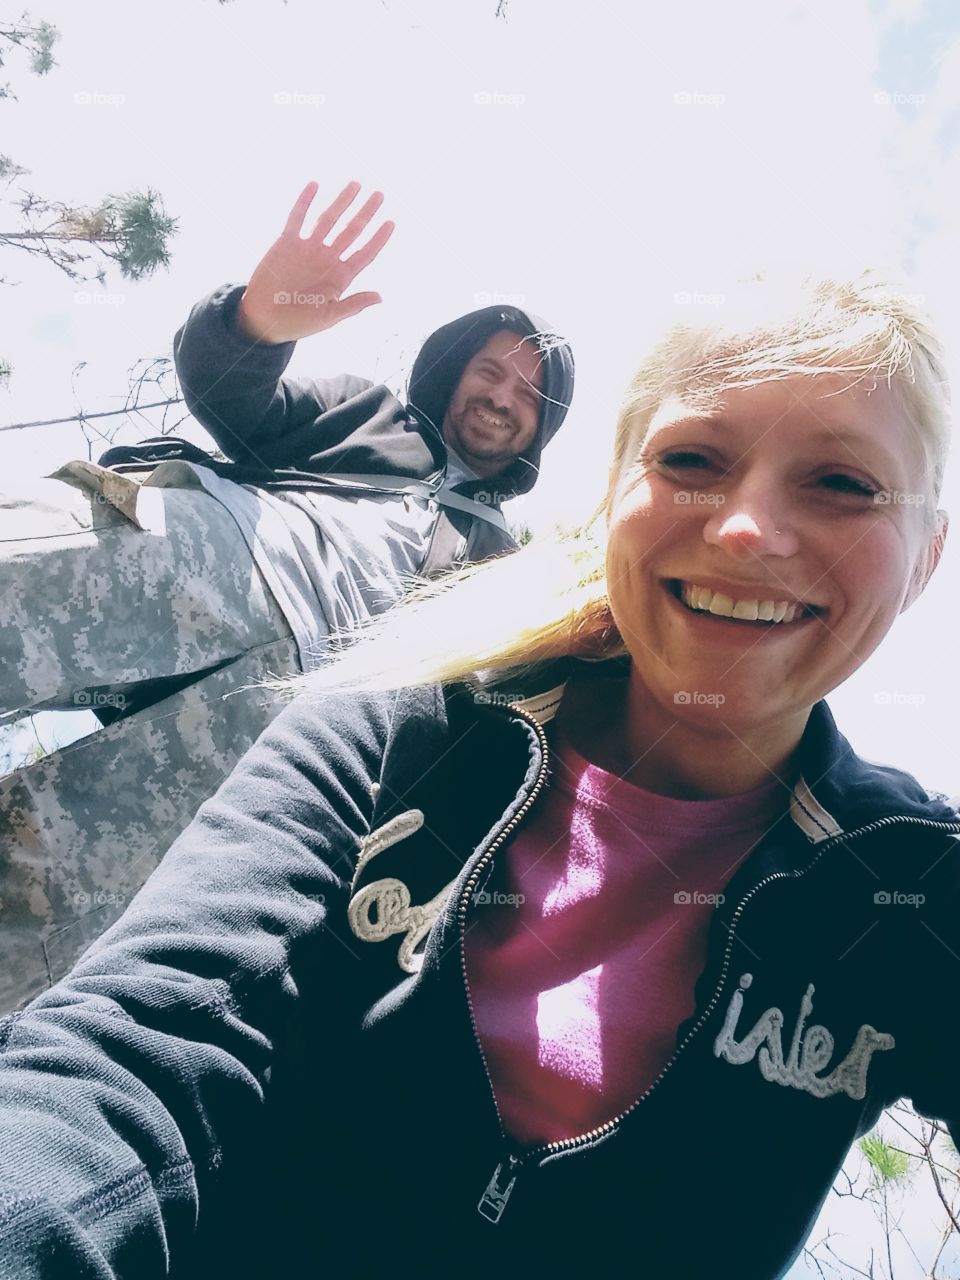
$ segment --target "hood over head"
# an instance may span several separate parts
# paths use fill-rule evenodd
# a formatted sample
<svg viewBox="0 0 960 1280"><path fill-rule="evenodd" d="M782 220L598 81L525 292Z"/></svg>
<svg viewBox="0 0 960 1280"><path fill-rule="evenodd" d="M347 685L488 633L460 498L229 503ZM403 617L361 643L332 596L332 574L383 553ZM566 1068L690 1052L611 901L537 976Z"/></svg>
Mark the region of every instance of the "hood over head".
<svg viewBox="0 0 960 1280"><path fill-rule="evenodd" d="M536 344L543 356L543 381L537 434L529 447L502 474L456 488L489 488L495 480L499 498L528 492L536 483L542 449L558 430L566 415L572 396L574 380L574 361L569 343L557 335L542 318L513 306L494 305L471 312L440 327L424 343L412 368L408 391L408 412L442 441L442 425L448 404L467 364L496 332L504 329L512 331Z"/></svg>

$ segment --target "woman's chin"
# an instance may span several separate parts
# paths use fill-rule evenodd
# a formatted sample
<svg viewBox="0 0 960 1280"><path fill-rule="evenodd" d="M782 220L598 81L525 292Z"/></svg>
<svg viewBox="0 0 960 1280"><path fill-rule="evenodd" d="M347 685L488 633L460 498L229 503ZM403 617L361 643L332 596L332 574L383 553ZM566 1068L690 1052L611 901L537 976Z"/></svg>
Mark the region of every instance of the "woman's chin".
<svg viewBox="0 0 960 1280"><path fill-rule="evenodd" d="M669 711L679 720L692 726L723 730L741 736L757 729L758 725L788 718L792 711L755 687L740 688L729 682L700 680L674 690L667 704Z"/></svg>

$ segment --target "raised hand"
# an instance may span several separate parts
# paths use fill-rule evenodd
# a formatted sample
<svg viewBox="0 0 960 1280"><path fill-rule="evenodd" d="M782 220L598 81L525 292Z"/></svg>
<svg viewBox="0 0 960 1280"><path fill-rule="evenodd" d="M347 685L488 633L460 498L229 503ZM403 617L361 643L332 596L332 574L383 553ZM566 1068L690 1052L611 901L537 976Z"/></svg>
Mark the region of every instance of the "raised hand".
<svg viewBox="0 0 960 1280"><path fill-rule="evenodd" d="M320 215L311 234L302 238L301 233L308 209L318 190L317 182L310 182L299 196L280 235L257 266L241 299L237 315L240 328L250 339L274 344L292 341L320 332L382 300L378 293L364 292L341 296L355 278L381 251L394 229L394 222L384 222L365 245L342 257L353 246L383 202L382 192L374 192L328 245L324 240L340 217L349 210L360 190L360 183L350 182Z"/></svg>

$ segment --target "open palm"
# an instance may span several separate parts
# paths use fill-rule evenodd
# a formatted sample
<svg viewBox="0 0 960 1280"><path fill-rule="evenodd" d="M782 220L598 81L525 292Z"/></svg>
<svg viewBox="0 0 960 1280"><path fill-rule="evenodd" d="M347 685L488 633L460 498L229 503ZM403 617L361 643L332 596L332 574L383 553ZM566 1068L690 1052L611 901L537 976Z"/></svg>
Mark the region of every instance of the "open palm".
<svg viewBox="0 0 960 1280"><path fill-rule="evenodd" d="M393 222L384 222L364 245L343 257L353 246L383 202L383 194L375 191L328 245L325 239L339 219L347 212L360 191L360 183L350 182L320 215L310 236L300 236L308 210L318 190L317 182L310 182L299 196L280 235L257 266L241 299L238 316L241 328L252 339L272 343L294 341L326 329L382 300L376 292L363 292L342 296L354 279L379 253L395 228Z"/></svg>

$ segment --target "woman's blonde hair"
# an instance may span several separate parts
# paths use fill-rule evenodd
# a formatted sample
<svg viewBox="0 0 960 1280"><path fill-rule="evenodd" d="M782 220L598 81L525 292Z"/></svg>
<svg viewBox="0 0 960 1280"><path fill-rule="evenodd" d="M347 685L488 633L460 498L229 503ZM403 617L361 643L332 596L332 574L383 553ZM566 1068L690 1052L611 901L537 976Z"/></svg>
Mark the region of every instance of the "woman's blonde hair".
<svg viewBox="0 0 960 1280"><path fill-rule="evenodd" d="M883 378L898 397L920 459L926 487L921 505L926 534L933 534L950 435L950 404L944 352L918 298L867 272L853 280L806 280L785 290L760 277L742 285L718 307L716 317L673 323L643 358L620 407L606 492L590 518L579 526L537 537L519 550L448 573L427 583L415 578L404 600L353 631L334 637L317 670L263 683L291 694L383 690L470 679L479 673L520 673L542 661L569 656L596 659L619 657L627 652L609 609L605 572L606 528L621 478L636 459L657 408L671 395L708 399L724 391L790 377L830 371L872 388Z"/></svg>

